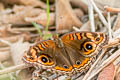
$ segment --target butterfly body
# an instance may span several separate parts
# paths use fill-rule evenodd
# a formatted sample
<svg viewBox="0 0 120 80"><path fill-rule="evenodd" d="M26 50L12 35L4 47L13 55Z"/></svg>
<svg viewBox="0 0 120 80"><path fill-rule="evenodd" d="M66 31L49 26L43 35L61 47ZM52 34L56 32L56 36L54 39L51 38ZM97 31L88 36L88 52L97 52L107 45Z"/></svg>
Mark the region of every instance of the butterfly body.
<svg viewBox="0 0 120 80"><path fill-rule="evenodd" d="M23 58L23 60L27 63L32 64L38 67L45 69L47 69L53 72L54 73L72 75L78 73L82 73L89 69L89 68L94 61L96 56L98 53L102 48L102 46L106 45L108 43L108 39L107 35L103 34L104 33L92 32L74 32L66 34L61 37L54 40L48 40L42 41L31 47L28 52L26 52Z"/></svg>

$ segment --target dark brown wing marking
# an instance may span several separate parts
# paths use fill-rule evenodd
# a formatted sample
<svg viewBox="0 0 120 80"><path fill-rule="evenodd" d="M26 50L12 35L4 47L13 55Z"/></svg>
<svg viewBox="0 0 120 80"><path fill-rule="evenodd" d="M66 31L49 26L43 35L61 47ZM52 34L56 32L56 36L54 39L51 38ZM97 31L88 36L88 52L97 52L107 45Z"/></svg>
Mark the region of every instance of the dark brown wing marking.
<svg viewBox="0 0 120 80"><path fill-rule="evenodd" d="M76 36L78 40L81 40L81 34L79 33L75 33Z"/></svg>

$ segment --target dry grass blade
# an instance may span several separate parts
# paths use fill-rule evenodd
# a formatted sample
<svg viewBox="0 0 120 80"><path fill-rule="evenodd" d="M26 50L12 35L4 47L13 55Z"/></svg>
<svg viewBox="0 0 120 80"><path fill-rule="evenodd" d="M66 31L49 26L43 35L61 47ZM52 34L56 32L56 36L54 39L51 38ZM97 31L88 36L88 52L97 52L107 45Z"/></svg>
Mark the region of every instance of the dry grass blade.
<svg viewBox="0 0 120 80"><path fill-rule="evenodd" d="M93 6L95 10L98 14L100 19L104 25L108 28L108 24L101 12L96 5L93 0L90 0L90 1Z"/></svg>
<svg viewBox="0 0 120 80"><path fill-rule="evenodd" d="M93 7L90 2L89 0L88 1L88 6L89 18L90 23L91 27L91 31L94 32L95 32L95 27L94 18L94 14Z"/></svg>
<svg viewBox="0 0 120 80"><path fill-rule="evenodd" d="M109 32L108 30L109 34L109 38L111 41L112 37L112 34L111 25L110 12L107 13L108 17L108 28Z"/></svg>

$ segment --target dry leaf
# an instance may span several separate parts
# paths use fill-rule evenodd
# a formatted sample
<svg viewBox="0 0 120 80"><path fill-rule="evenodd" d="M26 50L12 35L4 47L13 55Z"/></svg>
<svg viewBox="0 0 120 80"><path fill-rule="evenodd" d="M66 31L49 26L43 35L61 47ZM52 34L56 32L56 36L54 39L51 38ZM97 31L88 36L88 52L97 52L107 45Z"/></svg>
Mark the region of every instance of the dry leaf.
<svg viewBox="0 0 120 80"><path fill-rule="evenodd" d="M15 65L17 65L23 63L22 58L24 54L24 52L28 50L30 46L31 45L27 42L25 42L23 43L22 37L19 41L11 45L10 48L11 56Z"/></svg>
<svg viewBox="0 0 120 80"><path fill-rule="evenodd" d="M57 31L62 30L72 30L73 28L72 29L73 26L80 27L81 27L82 24L80 20L77 18L70 5L69 0L56 0L56 29Z"/></svg>
<svg viewBox="0 0 120 80"><path fill-rule="evenodd" d="M114 80L115 74L115 65L114 67L113 63L112 63L106 67L101 71L103 72L100 72L100 73L97 80Z"/></svg>
<svg viewBox="0 0 120 80"><path fill-rule="evenodd" d="M0 22L6 24L11 24L18 25L22 24L20 25L31 24L29 23L24 20L26 16L27 17L33 17L37 16L43 12L44 12L46 11L36 8L34 8L30 6L24 7L26 6L16 6L13 8L14 14L10 13L12 14L9 13L9 14L0 15ZM18 10L17 11L17 9L18 9Z"/></svg>
<svg viewBox="0 0 120 80"><path fill-rule="evenodd" d="M72 6L75 7L79 7L82 11L83 9L84 13L88 13L88 6L80 0L70 0Z"/></svg>
<svg viewBox="0 0 120 80"><path fill-rule="evenodd" d="M74 9L74 12L79 19L84 16L84 14L82 10L78 8Z"/></svg>
<svg viewBox="0 0 120 80"><path fill-rule="evenodd" d="M0 0L3 2L7 4L20 4L28 6L32 6L36 7L37 5L37 7L46 8L46 4L43 2L39 0L27 0L29 1L23 0Z"/></svg>
<svg viewBox="0 0 120 80"><path fill-rule="evenodd" d="M3 51L1 52L0 53L0 62L4 61L9 59L10 57L9 51Z"/></svg>
<svg viewBox="0 0 120 80"><path fill-rule="evenodd" d="M42 26L46 26L47 22L47 14L45 13L41 13L39 16L35 17L26 17L25 20L27 22L35 22L42 25ZM50 17L49 20L49 26L53 25L55 21L55 17L54 13L50 13L49 16Z"/></svg>

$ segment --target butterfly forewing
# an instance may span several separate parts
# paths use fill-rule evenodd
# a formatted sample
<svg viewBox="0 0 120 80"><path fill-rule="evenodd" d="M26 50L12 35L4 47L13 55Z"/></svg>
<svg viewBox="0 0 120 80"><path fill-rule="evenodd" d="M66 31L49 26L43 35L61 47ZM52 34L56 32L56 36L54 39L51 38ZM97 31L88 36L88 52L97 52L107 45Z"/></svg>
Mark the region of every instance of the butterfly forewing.
<svg viewBox="0 0 120 80"><path fill-rule="evenodd" d="M34 46L31 47L28 52L24 55L23 60L28 63L37 65L39 67L43 67L45 70L45 68L50 70L54 72L56 72L60 74L67 74L72 73L72 70L73 68L69 61L65 55L64 49L62 49L57 46L56 45L54 41L50 40L45 40L47 41L42 41L38 43Z"/></svg>

